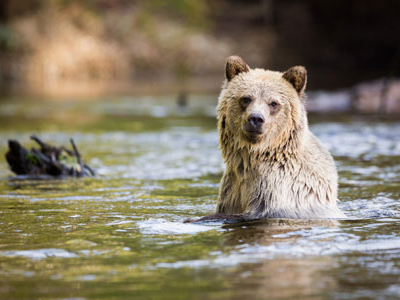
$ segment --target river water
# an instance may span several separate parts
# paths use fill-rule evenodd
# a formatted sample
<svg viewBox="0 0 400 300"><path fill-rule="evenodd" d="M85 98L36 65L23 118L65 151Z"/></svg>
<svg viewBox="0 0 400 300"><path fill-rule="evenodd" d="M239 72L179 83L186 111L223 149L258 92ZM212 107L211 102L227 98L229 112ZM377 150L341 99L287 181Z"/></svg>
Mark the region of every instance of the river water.
<svg viewBox="0 0 400 300"><path fill-rule="evenodd" d="M341 208L350 218L339 222L270 220L236 224L182 224L183 220L214 213L223 166L218 147L215 114L216 97L192 97L186 107L178 107L174 98L128 97L93 101L42 101L2 100L0 107L0 299L326 299L379 299L400 298L400 121L366 117L343 116L310 118L310 128L333 154L339 171ZM99 177L82 179L31 179L12 176L4 158L8 139L18 139L24 146L35 146L29 137L33 132L50 143L68 145L69 138L73 137L85 161L99 172Z"/></svg>

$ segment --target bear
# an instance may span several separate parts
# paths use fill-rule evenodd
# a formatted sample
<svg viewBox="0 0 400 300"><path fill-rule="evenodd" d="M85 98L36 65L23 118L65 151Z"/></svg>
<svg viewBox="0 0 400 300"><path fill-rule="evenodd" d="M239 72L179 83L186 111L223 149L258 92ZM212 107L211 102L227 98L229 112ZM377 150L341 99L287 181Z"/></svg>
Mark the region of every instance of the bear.
<svg viewBox="0 0 400 300"><path fill-rule="evenodd" d="M307 70L301 66L295 66L282 73L258 68L251 69L240 56L230 56L227 60L225 70L226 77L218 100L217 117L219 136L219 144L226 167L220 185L216 214L199 219L204 221L217 219L240 220L277 218L292 219L336 219L345 217L338 207L338 175L332 156L309 130L305 102L305 89L307 81Z"/></svg>

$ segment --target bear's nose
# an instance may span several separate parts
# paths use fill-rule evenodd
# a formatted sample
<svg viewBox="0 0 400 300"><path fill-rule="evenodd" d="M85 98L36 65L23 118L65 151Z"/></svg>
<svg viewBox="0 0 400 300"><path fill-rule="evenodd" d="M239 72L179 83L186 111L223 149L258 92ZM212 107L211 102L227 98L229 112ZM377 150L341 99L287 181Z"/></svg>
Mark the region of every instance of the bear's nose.
<svg viewBox="0 0 400 300"><path fill-rule="evenodd" d="M252 114L248 117L248 121L252 128L253 127L255 129L259 129L263 124L265 120L263 116L260 114Z"/></svg>

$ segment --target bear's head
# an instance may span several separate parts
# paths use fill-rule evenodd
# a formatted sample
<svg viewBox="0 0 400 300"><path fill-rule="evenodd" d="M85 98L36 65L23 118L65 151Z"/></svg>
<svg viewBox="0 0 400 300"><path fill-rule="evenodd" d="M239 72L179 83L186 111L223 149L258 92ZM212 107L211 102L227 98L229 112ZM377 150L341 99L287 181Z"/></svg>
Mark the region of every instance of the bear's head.
<svg viewBox="0 0 400 300"><path fill-rule="evenodd" d="M241 57L231 55L226 62L226 78L219 98L218 115L221 147L224 153L234 151L244 147L269 151L278 151L283 148L287 150L298 139L298 135L307 127L307 119L304 104L304 94L307 78L307 73L305 68L301 66L295 66L282 73L261 69L250 69Z"/></svg>

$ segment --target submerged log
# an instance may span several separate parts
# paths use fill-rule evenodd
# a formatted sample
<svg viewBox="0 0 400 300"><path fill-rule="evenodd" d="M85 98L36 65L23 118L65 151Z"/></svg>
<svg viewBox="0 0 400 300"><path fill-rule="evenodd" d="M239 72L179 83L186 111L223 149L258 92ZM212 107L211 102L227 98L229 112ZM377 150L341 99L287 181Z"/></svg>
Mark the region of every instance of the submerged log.
<svg viewBox="0 0 400 300"><path fill-rule="evenodd" d="M69 139L72 146L72 151L62 146L60 147L56 147L45 143L36 136L32 135L30 138L40 145L40 149L33 148L29 151L25 148L16 140L8 140L9 150L6 154L6 159L12 171L18 175L43 176L43 175L58 176L65 176L80 177L95 176L94 170L87 165L83 163L82 159L73 139Z"/></svg>

